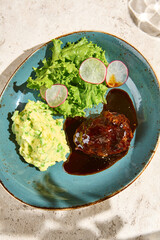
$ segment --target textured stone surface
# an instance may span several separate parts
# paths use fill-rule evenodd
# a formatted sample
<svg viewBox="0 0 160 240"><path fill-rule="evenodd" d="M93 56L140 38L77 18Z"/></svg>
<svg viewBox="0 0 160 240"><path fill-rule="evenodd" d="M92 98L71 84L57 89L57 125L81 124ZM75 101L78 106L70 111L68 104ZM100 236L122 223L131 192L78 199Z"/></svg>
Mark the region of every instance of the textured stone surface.
<svg viewBox="0 0 160 240"><path fill-rule="evenodd" d="M160 146L149 166L136 182L119 194L112 198L101 203L82 209L70 211L55 211L57 212L39 210L24 205L13 198L0 186L0 240L51 240L49 239L79 240L160 240L160 165L159 161L160 151ZM22 0L0 0L0 91L2 91L4 85L21 62L41 44L53 38L73 31L86 30L95 30L107 32L116 35L129 42L134 46L145 56L152 66L158 78L160 79L160 56L159 51L160 43L160 39L152 37L138 29L132 21L128 12L127 0L78 0L80 1L72 0Z"/></svg>

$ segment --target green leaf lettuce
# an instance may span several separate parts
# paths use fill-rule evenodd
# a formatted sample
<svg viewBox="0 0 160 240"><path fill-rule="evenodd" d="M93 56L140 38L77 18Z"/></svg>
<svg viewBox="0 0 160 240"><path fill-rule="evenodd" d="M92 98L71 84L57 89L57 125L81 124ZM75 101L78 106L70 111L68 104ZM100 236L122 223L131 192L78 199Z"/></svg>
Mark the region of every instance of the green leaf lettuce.
<svg viewBox="0 0 160 240"><path fill-rule="evenodd" d="M104 96L107 90L107 87L105 83L99 84L99 85L87 83L80 78L79 73L79 68L82 62L86 59L90 57L94 57L100 59L107 67L108 63L105 57L105 51L102 50L102 48L91 42L88 42L87 38L82 38L81 40L75 43L69 43L63 48L61 48L62 42L58 39L53 39L53 45L51 49L52 53L52 57L47 59L45 58L42 62L43 66L38 68L33 68L35 74L35 78L29 77L27 81L27 87L31 89L35 89L40 90L41 86L45 86L49 88L54 84L62 84L66 86L68 90L68 96L65 102L58 107L52 109L54 114L64 115L64 117L71 116L71 117L78 116L85 116L84 108L90 108L94 105L98 105L99 103L104 102Z"/></svg>

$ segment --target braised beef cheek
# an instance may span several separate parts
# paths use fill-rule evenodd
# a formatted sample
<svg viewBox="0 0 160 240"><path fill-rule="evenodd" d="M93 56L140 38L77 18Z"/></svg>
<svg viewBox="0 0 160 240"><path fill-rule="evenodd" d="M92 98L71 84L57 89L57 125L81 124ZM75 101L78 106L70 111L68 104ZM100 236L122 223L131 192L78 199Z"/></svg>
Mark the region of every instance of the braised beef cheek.
<svg viewBox="0 0 160 240"><path fill-rule="evenodd" d="M76 146L76 150L80 150L89 155L97 156L101 157L105 157L109 155L116 154L126 151L129 148L132 137L133 139L133 134L131 129L129 120L125 116L125 115L114 112L107 111L103 111L98 117L86 119L77 129L74 135L73 139Z"/></svg>

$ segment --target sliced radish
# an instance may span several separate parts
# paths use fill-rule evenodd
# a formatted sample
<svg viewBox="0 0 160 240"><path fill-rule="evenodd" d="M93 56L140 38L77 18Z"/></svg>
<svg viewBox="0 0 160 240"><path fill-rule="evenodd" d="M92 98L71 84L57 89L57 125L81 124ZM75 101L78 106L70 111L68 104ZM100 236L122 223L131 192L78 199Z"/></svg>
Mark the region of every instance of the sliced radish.
<svg viewBox="0 0 160 240"><path fill-rule="evenodd" d="M107 69L106 82L108 87L118 87L124 84L126 81L128 77L128 69L124 63L118 60L114 60L116 61L113 61L108 65Z"/></svg>
<svg viewBox="0 0 160 240"><path fill-rule="evenodd" d="M46 90L45 95L46 102L47 102L49 106L53 108L57 107L63 103L64 103L68 95L68 90L66 86L64 85L58 84L54 84L56 85L52 85L52 87Z"/></svg>
<svg viewBox="0 0 160 240"><path fill-rule="evenodd" d="M85 60L84 60L81 65L79 69L79 74L83 81L94 84L100 84L105 80L106 76L106 67L104 63L100 60L96 58L89 58Z"/></svg>
<svg viewBox="0 0 160 240"><path fill-rule="evenodd" d="M40 89L40 93L42 98L46 100L45 97L45 93L47 89L45 86L42 86Z"/></svg>

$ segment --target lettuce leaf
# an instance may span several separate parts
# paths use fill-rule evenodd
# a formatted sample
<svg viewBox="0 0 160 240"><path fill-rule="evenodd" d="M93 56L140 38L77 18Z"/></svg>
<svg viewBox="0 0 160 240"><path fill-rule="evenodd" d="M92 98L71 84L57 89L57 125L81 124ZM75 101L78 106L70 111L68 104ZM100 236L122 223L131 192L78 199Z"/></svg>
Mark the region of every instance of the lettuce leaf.
<svg viewBox="0 0 160 240"><path fill-rule="evenodd" d="M68 91L68 96L65 102L61 105L53 109L52 108L53 114L57 114L64 115L64 117L85 116L84 109L93 107L93 106L105 101L104 96L107 90L106 84L104 83L98 85L87 83L82 80L79 75L79 68L81 63L86 59L90 57L94 57L100 59L107 67L108 63L105 57L105 51L102 50L102 48L90 42L84 37L79 42L73 43L68 42L64 48L61 48L62 42L58 39L53 39L53 46L51 49L52 53L52 57L47 59L45 58L42 62L43 66L38 68L33 68L36 77L29 77L27 81L27 87L31 89L35 89L39 90L41 86L45 86L49 88L54 84L63 84L67 87Z"/></svg>

